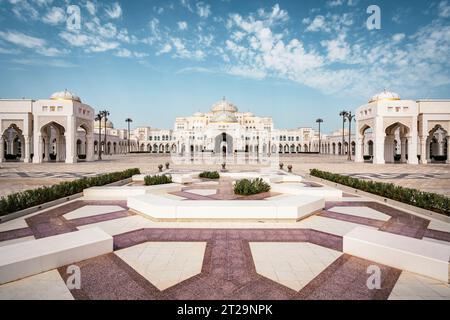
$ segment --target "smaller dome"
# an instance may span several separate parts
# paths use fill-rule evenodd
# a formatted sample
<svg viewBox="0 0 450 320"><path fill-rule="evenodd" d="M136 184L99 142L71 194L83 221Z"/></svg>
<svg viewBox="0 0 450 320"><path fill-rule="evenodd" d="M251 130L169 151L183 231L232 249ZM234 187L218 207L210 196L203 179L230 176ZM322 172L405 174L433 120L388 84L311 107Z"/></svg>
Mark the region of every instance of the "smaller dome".
<svg viewBox="0 0 450 320"><path fill-rule="evenodd" d="M102 119L102 128L108 128L113 129L114 127L113 123L109 120L106 121L106 125L105 126L105 121L106 120ZM100 127L99 122L97 119L94 124L94 128L98 128Z"/></svg>
<svg viewBox="0 0 450 320"><path fill-rule="evenodd" d="M382 100L400 100L400 96L396 93L385 90L384 91L372 97L370 101L368 102L370 103Z"/></svg>
<svg viewBox="0 0 450 320"><path fill-rule="evenodd" d="M50 99L55 100L67 100L76 101L81 103L81 99L75 94L71 92L66 89L66 90L60 92L56 92L52 94Z"/></svg>

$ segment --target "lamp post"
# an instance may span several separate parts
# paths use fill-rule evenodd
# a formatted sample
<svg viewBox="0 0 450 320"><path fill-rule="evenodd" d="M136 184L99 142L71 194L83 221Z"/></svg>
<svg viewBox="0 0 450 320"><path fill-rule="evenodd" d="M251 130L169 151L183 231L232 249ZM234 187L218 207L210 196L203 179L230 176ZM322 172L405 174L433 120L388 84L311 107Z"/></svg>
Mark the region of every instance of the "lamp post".
<svg viewBox="0 0 450 320"><path fill-rule="evenodd" d="M101 112L100 112L96 115L95 120L99 122L99 130L98 135L99 133L98 152L98 160L102 160L102 155L101 157L102 152L101 143L101 128L102 116Z"/></svg>
<svg viewBox="0 0 450 320"><path fill-rule="evenodd" d="M353 120L355 117L355 115L352 115L352 111L348 112L346 116L349 122L349 131L348 138L349 136L348 147L348 160L352 161L351 152L351 124Z"/></svg>
<svg viewBox="0 0 450 320"><path fill-rule="evenodd" d="M128 128L128 137L127 141L128 145L128 153L130 153L130 123L134 121L130 118L127 118L125 121L127 122Z"/></svg>
<svg viewBox="0 0 450 320"><path fill-rule="evenodd" d="M341 154L345 153L342 151L344 150L345 138L345 123L348 112L344 110L339 113L339 115L343 118L342 129L342 137Z"/></svg>
<svg viewBox="0 0 450 320"><path fill-rule="evenodd" d="M323 120L323 119L320 118L316 120L316 123L318 123L319 129L319 154L321 154L321 123L325 122Z"/></svg>
<svg viewBox="0 0 450 320"><path fill-rule="evenodd" d="M105 153L106 155L107 135L106 124L108 120L108 116L110 115L110 112L106 110L102 110L104 111L100 111L100 115L101 114L103 119L104 119L105 124L104 140Z"/></svg>

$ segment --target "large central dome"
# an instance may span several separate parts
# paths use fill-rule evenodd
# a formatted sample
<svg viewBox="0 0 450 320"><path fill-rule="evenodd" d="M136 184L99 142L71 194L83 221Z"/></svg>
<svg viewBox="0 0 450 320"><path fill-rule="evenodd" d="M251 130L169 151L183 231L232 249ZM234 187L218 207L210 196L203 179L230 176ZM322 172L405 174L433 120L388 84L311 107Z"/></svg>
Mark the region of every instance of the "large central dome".
<svg viewBox="0 0 450 320"><path fill-rule="evenodd" d="M226 100L225 97L220 101L218 102L213 105L212 110L213 113L218 112L229 112L236 113L238 110L236 106Z"/></svg>
<svg viewBox="0 0 450 320"><path fill-rule="evenodd" d="M224 97L222 100L214 104L211 110L213 114L213 116L211 120L211 122L224 122L233 123L238 122L235 113L239 111L238 110L236 106L229 102Z"/></svg>

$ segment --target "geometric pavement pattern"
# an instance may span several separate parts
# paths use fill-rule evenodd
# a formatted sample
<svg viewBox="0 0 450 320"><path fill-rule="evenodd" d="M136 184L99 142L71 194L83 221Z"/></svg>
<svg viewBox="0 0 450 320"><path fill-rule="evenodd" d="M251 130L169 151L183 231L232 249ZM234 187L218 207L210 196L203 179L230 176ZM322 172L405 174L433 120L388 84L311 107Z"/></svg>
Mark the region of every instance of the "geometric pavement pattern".
<svg viewBox="0 0 450 320"><path fill-rule="evenodd" d="M76 263L81 268L82 288L69 291L75 299L386 299L395 297L394 287L402 288L398 280L405 272L342 253L342 237L312 229L260 229L152 228L136 230L114 236L114 252ZM125 201L80 201L72 202L25 219L28 227L0 232L0 242L31 236L37 239L77 230L81 226L134 216L127 208ZM420 239L424 237L450 242L450 232L427 229L430 221L375 202L351 200L347 201L326 202L325 209L316 215L323 218L334 219L374 227L384 231ZM144 245L151 252L144 254L141 267L148 265L155 250L166 251L166 260L160 262L170 270L165 283L158 283L158 271L163 279L164 268L140 269L133 264L140 259L127 259L124 254L128 250L138 254ZM123 210L68 220L63 216L84 206L119 206ZM332 207L367 207L392 217L387 221L376 220L366 215L361 216L333 212ZM260 265L262 260L267 264L284 264L297 272L295 282L288 283L284 275L274 277ZM382 274L381 290L369 290L366 285L367 277L367 267L374 264L380 267ZM186 272L173 266L187 260L188 256L182 256L182 250L176 251L175 243L185 243L196 248L191 252L197 252ZM330 253L328 258L317 263L302 264L317 250ZM263 245L273 250L264 259L260 258ZM62 280L67 280L66 267L57 269ZM287 248L285 253L277 253L277 246ZM303 257L298 251L306 252ZM292 254L292 246L297 253Z"/></svg>

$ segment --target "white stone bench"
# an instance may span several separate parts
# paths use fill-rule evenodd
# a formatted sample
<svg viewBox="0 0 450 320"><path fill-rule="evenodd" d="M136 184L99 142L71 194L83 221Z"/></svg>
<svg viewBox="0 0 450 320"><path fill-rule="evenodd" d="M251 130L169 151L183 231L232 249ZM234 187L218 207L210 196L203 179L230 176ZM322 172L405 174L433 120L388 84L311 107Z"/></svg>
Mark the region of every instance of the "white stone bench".
<svg viewBox="0 0 450 320"><path fill-rule="evenodd" d="M187 200L179 201L152 194L133 196L128 198L127 204L129 208L155 219L175 219L188 220L192 219L211 220L226 220L230 219L253 220L261 219L272 220L296 220L301 219L323 209L325 204L324 199L319 197L303 196L288 196L281 199L226 201L202 200L195 201Z"/></svg>
<svg viewBox="0 0 450 320"><path fill-rule="evenodd" d="M384 232L363 227L358 227L343 236L343 252L351 255L399 269L408 271L449 283L450 273L449 263L450 257L450 246L444 244L431 242Z"/></svg>
<svg viewBox="0 0 450 320"><path fill-rule="evenodd" d="M113 238L99 228L91 228L83 230L54 236L0 247L0 284L2 284L20 279L51 270L66 265L109 253L113 251Z"/></svg>
<svg viewBox="0 0 450 320"><path fill-rule="evenodd" d="M143 186L113 186L109 187L94 187L83 190L83 194L84 200L126 200L130 196L146 194L146 188Z"/></svg>
<svg viewBox="0 0 450 320"><path fill-rule="evenodd" d="M275 184L271 185L271 191L274 192L284 193L296 195L302 195L319 196L324 197L327 199L331 199L338 198L342 197L342 191L338 189L333 188L324 186L325 187L308 187L300 183L290 183L288 184Z"/></svg>
<svg viewBox="0 0 450 320"><path fill-rule="evenodd" d="M191 175L176 174L172 174L171 176L174 183L185 184L192 183L193 181L193 179Z"/></svg>

